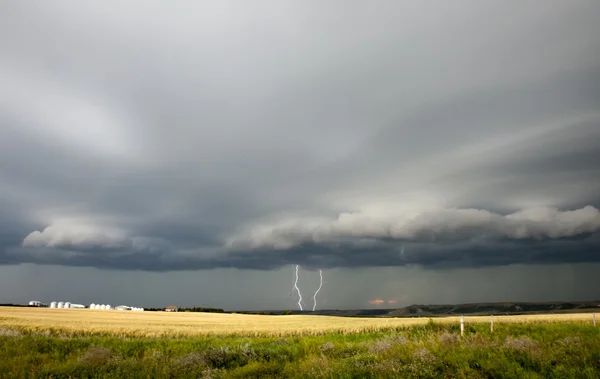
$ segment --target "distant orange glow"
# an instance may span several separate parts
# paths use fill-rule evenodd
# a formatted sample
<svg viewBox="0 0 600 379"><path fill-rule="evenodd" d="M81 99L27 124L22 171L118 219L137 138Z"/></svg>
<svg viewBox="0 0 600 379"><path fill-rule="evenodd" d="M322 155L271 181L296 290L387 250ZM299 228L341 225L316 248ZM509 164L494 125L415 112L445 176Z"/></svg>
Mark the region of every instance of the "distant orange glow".
<svg viewBox="0 0 600 379"><path fill-rule="evenodd" d="M386 300L387 304L391 304L406 303L407 299L408 301L408 296L405 294L404 294L397 297L390 299Z"/></svg>
<svg viewBox="0 0 600 379"><path fill-rule="evenodd" d="M372 299L374 300L369 300L368 303L372 305L379 305L385 303L385 300L379 299Z"/></svg>

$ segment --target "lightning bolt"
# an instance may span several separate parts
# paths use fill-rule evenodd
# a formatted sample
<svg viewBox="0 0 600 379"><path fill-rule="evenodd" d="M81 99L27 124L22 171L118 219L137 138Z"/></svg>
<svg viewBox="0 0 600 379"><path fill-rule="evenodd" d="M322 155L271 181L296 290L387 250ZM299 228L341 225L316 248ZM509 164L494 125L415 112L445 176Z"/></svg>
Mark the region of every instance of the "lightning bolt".
<svg viewBox="0 0 600 379"><path fill-rule="evenodd" d="M298 275L299 265L296 265L295 268L295 275L294 290L296 290L299 296L298 305L301 311L303 311L302 302L302 296L300 291L297 285L298 281Z"/></svg>
<svg viewBox="0 0 600 379"><path fill-rule="evenodd" d="M322 274L322 270L319 270L320 280L320 284L313 297L313 306L312 311L315 311L317 303L316 300L317 295L321 289L322 288L323 280Z"/></svg>

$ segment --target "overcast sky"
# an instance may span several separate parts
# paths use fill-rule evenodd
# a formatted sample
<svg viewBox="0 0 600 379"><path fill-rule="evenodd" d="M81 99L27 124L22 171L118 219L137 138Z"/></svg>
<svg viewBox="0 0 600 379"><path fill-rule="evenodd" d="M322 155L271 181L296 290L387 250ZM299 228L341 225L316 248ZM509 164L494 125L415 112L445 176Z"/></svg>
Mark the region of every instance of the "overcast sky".
<svg viewBox="0 0 600 379"><path fill-rule="evenodd" d="M323 307L372 307L380 300L390 306L434 302L599 299L600 224L600 1L373 1L144 2L6 1L0 6L0 302L65 300L87 302L199 305L246 309L294 307L294 265L300 265L300 287L310 296L318 284L318 268L323 270L326 281L320 297Z"/></svg>

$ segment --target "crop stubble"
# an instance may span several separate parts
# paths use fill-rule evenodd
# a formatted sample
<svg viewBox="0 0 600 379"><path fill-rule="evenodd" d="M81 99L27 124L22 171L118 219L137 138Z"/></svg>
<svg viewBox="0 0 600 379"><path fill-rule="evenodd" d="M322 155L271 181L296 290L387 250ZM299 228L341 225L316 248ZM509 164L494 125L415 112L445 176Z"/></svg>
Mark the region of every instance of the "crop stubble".
<svg viewBox="0 0 600 379"><path fill-rule="evenodd" d="M306 315L293 315L277 316L180 312L149 312L103 311L98 310L1 307L0 312L0 327L17 329L28 332L52 332L72 334L108 335L138 337L176 337L218 335L260 336L275 336L314 335L328 333L346 333L373 332L426 324L431 318L365 318ZM495 325L506 323L527 323L572 322L591 323L592 314L563 314L500 316L494 316ZM489 323L490 316L465 316L465 323ZM459 317L444 317L432 319L437 323L459 323Z"/></svg>

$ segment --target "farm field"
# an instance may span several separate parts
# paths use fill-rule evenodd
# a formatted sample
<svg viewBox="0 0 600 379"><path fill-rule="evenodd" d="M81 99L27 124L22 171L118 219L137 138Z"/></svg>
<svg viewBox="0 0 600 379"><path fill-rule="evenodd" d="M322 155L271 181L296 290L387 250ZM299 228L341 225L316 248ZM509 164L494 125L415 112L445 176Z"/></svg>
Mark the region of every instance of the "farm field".
<svg viewBox="0 0 600 379"><path fill-rule="evenodd" d="M102 311L98 310L0 307L0 326L10 327L27 332L55 332L63 334L86 334L137 337L179 337L217 335L262 336L311 335L333 332L353 333L369 331L373 332L409 326L423 325L429 322L429 318L363 318L299 315L275 316L207 313ZM592 322L592 314L588 313L575 314L524 315L514 316L494 316L494 324L517 323ZM465 316L465 323L490 323L490 316ZM436 323L458 324L460 317L435 318Z"/></svg>
<svg viewBox="0 0 600 379"><path fill-rule="evenodd" d="M0 378L66 378L70 377L143 378L246 378L250 377L295 378L331 377L364 378L400 377L405 378L548 378L600 378L600 330L592 325L591 314L516 316L495 317L493 334L489 326L489 317L465 317L465 334L461 337L458 318L414 319L373 319L337 318L322 316L260 316L256 315L132 312L12 308L0 309Z"/></svg>

